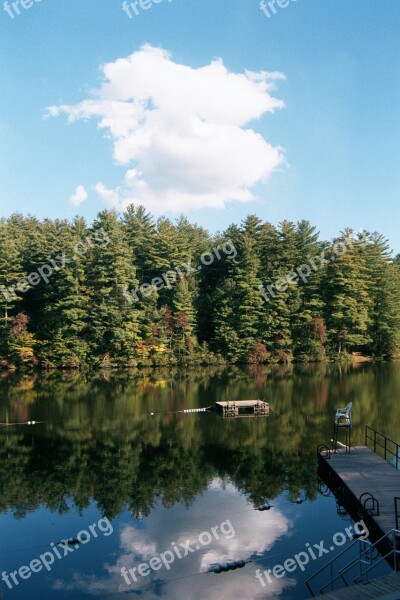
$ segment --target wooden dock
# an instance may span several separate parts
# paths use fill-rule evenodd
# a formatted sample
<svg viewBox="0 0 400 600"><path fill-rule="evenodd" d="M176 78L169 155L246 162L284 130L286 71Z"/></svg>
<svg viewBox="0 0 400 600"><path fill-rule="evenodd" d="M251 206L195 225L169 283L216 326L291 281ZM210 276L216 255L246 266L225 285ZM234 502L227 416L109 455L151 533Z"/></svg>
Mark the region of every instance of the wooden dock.
<svg viewBox="0 0 400 600"><path fill-rule="evenodd" d="M373 429L374 450L379 447L384 450L384 459L366 446L357 446L348 450L347 446L335 451L321 445L317 451L318 459L318 472L319 480L325 483L336 498L338 511L344 508L355 522L363 522L364 528L368 529L369 553L376 549L381 556L376 565L372 565L372 554L363 556L363 563L368 565L367 570L363 569L364 579L371 577L373 568L381 561L395 571L386 577L380 577L348 586L337 591L325 592L322 597L327 600L362 600L370 598L385 600L400 600L400 537L396 530L396 499L400 499L400 471L386 460L388 453L394 458L397 466L400 446ZM344 568L333 570L334 559L322 568L330 568L330 577L320 589L322 591L346 581L344 575L357 564L350 560ZM307 580L306 585L312 594L311 580L323 573L321 569ZM388 443L393 443L396 449L394 454L388 447ZM372 438L368 436L369 427L366 427L366 443ZM379 439L383 438L384 444Z"/></svg>
<svg viewBox="0 0 400 600"><path fill-rule="evenodd" d="M234 417L267 416L269 415L270 408L268 403L260 400L236 400L234 401L221 401L215 403L215 409L225 417Z"/></svg>
<svg viewBox="0 0 400 600"><path fill-rule="evenodd" d="M372 581L355 585L333 592L326 593L318 597L324 600L367 600L371 599L390 600L400 600L400 573L392 573L392 574L372 580Z"/></svg>
<svg viewBox="0 0 400 600"><path fill-rule="evenodd" d="M396 527L395 505L394 498L400 495L400 472L392 465L365 446L358 446L351 449L350 453L340 449L335 453L331 452L329 460L324 453L319 452L319 466L327 478L326 482L332 491L340 490L342 496L350 503L350 507L364 519L368 527L372 526L375 531L374 537L378 539ZM371 500L363 507L365 495L361 502L359 497L368 492L379 502L379 514L374 514L375 510L369 511L373 506Z"/></svg>

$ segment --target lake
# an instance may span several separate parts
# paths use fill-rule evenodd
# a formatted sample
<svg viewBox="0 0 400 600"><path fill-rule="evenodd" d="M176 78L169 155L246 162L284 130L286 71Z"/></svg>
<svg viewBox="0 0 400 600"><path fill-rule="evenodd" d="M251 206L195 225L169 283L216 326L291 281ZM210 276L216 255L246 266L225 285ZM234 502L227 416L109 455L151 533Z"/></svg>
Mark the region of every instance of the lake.
<svg viewBox="0 0 400 600"><path fill-rule="evenodd" d="M335 499L319 486L316 471L316 448L331 439L335 409L353 401L353 443L363 443L365 424L400 442L400 364L359 364L348 366L330 364L234 368L206 368L185 372L164 369L83 374L66 372L31 375L4 374L0 383L0 455L1 590L4 598L39 600L106 598L135 598L171 600L256 599L277 598L300 600L310 597L304 581L350 543L345 529L354 526L349 516L338 514ZM211 412L187 414L178 411L214 405L217 400L266 399L273 408L269 417L225 419ZM208 572L213 565L244 560L245 566L220 573ZM286 560L287 570L278 569ZM270 569L269 580L262 572ZM257 510L263 503L269 510Z"/></svg>

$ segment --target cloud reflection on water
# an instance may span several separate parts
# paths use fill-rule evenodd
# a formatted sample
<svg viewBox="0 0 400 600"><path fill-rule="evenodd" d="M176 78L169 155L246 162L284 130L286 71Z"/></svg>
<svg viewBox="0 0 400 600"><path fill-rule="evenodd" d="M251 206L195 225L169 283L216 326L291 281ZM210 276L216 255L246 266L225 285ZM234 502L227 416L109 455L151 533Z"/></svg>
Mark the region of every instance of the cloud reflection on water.
<svg viewBox="0 0 400 600"><path fill-rule="evenodd" d="M262 561L247 565L242 569L219 574L205 573L212 563L243 559L258 559L271 550L272 559L274 543L284 536L290 534L291 523L276 504L270 511L260 512L252 509L244 495L239 493L233 485L216 479L212 481L207 492L198 498L187 511L180 504L169 509L159 506L143 522L127 522L126 513L114 528L119 538L118 542L119 548L116 561L104 566L109 575L101 581L82 575L76 574L72 583L66 583L63 589L76 589L91 594L131 591L133 593L122 594L120 598L140 596L149 600L175 600L179 598L202 600L221 598L255 600L278 597L284 588L293 586L294 581L289 579L275 580L266 588L261 588L255 577L255 569L262 566ZM121 567L132 568L172 548L171 542L178 544L188 541L195 542L203 531L208 531L228 518L232 524L236 534L230 538L222 534L207 546L202 546L200 550L174 562L169 571L164 567L146 577L137 576L138 581L128 587L121 576ZM195 575L201 571L205 574Z"/></svg>

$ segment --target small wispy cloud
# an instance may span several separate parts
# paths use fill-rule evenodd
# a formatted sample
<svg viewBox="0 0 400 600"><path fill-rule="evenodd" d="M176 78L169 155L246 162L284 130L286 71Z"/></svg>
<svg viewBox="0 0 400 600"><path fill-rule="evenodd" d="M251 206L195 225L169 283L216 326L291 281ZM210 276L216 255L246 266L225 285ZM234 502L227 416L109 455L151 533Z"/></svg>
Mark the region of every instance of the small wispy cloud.
<svg viewBox="0 0 400 600"><path fill-rule="evenodd" d="M88 197L88 195L83 185L78 185L73 195L70 197L69 202L72 204L77 206L83 203Z"/></svg>

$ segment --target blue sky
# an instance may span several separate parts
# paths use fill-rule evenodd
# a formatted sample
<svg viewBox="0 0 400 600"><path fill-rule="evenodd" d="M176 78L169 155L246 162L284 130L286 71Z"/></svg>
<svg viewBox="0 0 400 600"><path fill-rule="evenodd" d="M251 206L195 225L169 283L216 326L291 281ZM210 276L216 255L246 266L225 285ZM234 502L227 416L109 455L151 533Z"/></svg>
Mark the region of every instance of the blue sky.
<svg viewBox="0 0 400 600"><path fill-rule="evenodd" d="M396 0L291 0L268 18L255 0L162 0L129 19L120 0L33 0L32 6L10 17L0 4L0 32L2 48L0 114L0 204L2 217L17 211L44 217L70 218L79 213L91 221L98 211L111 205L122 209L129 199L142 200L153 213L175 217L181 212L212 231L221 230L253 213L275 224L283 220L309 219L328 239L347 226L377 230L386 236L395 252L400 252L399 213L400 159L400 3ZM138 98L138 125L132 126L133 114L129 113L129 125L124 115ZM82 192L73 205L71 198L79 185ZM176 95L175 113L169 100ZM275 77L261 76L261 72L275 73ZM51 105L53 116L44 118ZM107 75L100 68L108 64Z"/></svg>

